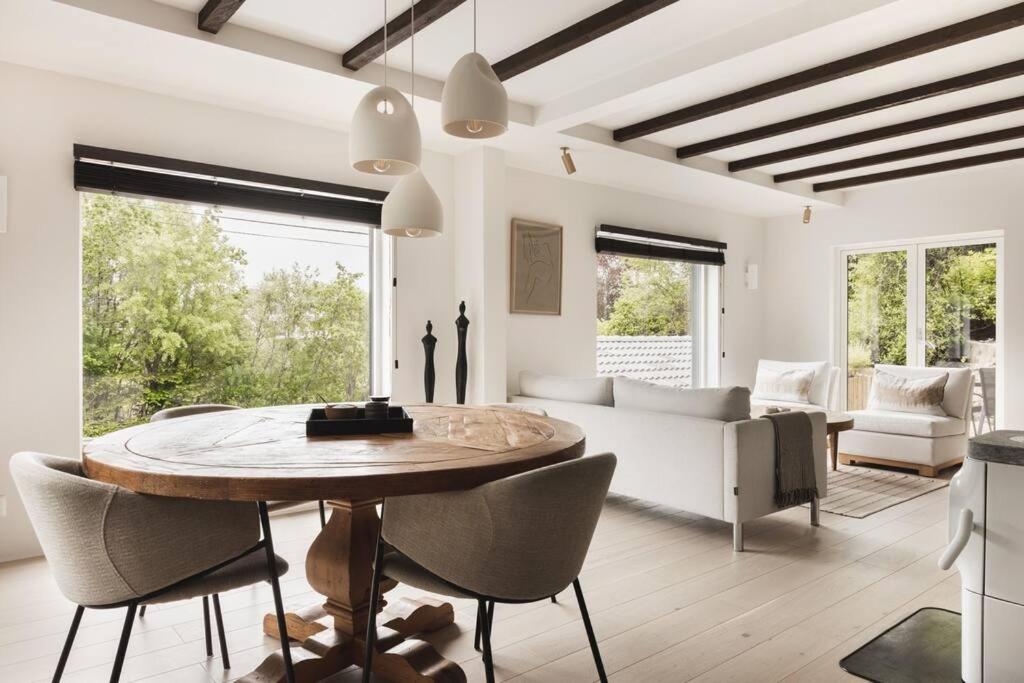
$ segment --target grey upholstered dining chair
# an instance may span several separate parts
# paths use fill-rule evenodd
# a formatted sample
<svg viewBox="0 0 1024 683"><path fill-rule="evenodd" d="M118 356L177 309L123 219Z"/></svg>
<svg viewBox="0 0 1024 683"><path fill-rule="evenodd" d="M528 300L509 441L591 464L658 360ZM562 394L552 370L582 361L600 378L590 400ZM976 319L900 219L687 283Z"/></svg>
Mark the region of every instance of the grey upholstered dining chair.
<svg viewBox="0 0 1024 683"><path fill-rule="evenodd" d="M617 463L614 454L607 453L561 463L496 481L466 491L388 498L384 504L372 579L370 604L376 607L380 598L380 578L384 576L432 593L476 600L483 639L483 659L488 683L494 682L489 603L523 603L544 600L573 585L600 680L607 680L578 577L582 567ZM376 636L376 609L370 609L363 680L369 681Z"/></svg>
<svg viewBox="0 0 1024 683"><path fill-rule="evenodd" d="M55 682L61 679L85 608L128 607L110 679L118 681L138 606L213 595L225 668L230 667L217 594L265 580L271 583L279 616L283 620L278 577L287 571L287 562L275 555L267 537L269 524L253 503L202 501L142 495L85 477L79 460L27 452L15 454L10 463L11 472L61 593L78 605L53 677ZM212 655L207 607L207 654ZM260 538L261 521L264 525L264 539ZM286 635L281 646L288 645Z"/></svg>

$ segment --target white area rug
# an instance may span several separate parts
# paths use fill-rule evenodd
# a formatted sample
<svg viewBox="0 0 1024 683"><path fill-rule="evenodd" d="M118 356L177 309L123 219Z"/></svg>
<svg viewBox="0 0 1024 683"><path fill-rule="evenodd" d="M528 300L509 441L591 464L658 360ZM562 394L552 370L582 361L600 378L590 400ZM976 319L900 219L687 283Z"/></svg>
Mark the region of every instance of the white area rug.
<svg viewBox="0 0 1024 683"><path fill-rule="evenodd" d="M837 471L828 470L828 494L820 503L821 510L840 515L858 518L863 518L885 509L949 485L949 479L929 478L901 472L840 464Z"/></svg>

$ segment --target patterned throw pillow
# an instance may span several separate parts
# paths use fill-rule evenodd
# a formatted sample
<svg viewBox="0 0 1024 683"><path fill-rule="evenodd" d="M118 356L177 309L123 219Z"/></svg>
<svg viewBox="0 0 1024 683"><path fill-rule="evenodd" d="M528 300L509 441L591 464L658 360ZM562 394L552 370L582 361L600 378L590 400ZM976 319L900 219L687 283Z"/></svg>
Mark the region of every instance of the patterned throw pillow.
<svg viewBox="0 0 1024 683"><path fill-rule="evenodd" d="M867 406L869 410L875 410L916 413L940 416L947 415L942 405L948 374L943 374L932 377L913 379L900 376L876 369L871 387Z"/></svg>
<svg viewBox="0 0 1024 683"><path fill-rule="evenodd" d="M796 369L780 371L763 368L758 369L753 396L758 399L798 403L809 403L809 395L814 376L814 370L800 370Z"/></svg>

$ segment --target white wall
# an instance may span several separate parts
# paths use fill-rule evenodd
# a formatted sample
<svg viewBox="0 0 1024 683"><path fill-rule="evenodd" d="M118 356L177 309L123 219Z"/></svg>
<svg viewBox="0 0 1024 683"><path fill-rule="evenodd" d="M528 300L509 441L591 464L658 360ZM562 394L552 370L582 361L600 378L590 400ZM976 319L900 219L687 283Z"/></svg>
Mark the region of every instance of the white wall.
<svg viewBox="0 0 1024 683"><path fill-rule="evenodd" d="M80 450L81 404L79 196L73 188L72 145L77 142L322 180L388 188L395 180L374 178L351 171L347 159L347 136L336 132L36 70L0 63L0 175L9 176L8 232L0 235L0 495L8 496L8 516L0 519L0 561L37 554L38 548L10 477L7 463L12 453L27 449L74 457ZM394 375L394 395L422 399L422 325L428 317L438 321L453 320L450 235L434 240L400 241L398 251L400 320L411 321L399 328L400 371ZM425 152L424 170L451 215L451 157ZM438 348L438 377L452 377L454 350ZM450 401L455 395L449 383L440 382L437 400Z"/></svg>
<svg viewBox="0 0 1024 683"><path fill-rule="evenodd" d="M747 263L761 262L762 233L761 220L693 206L642 194L546 176L508 168L506 194L508 222L514 217L561 225L564 229L563 299L561 316L511 314L508 324L508 376L510 392L518 390L518 371L526 369L563 375L592 376L596 371L596 254L594 246L594 228L603 223L662 231L726 242L725 305L726 309L722 384L751 385L759 355L762 291L745 289L744 274Z"/></svg>
<svg viewBox="0 0 1024 683"><path fill-rule="evenodd" d="M792 217L767 220L761 276L764 292L764 353L769 357L784 359L822 359L830 357L830 333L833 323L830 311L836 278L834 254L837 246L998 230L1004 230L1003 275L1005 299L998 331L1005 347L1003 426L1024 429L1024 270L1018 265L1024 261L1024 165L1014 163L873 187L869 186L849 193L844 209L815 212L811 224L803 225L797 210Z"/></svg>

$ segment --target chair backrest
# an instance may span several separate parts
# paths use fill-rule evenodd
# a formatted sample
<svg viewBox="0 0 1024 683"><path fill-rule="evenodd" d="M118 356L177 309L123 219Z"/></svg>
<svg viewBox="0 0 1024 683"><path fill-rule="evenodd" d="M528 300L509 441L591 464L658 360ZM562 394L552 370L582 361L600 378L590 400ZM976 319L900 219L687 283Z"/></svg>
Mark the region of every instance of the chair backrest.
<svg viewBox="0 0 1024 683"><path fill-rule="evenodd" d="M935 377L942 374L948 375L943 394L942 407L947 415L969 420L973 379L972 370L967 367L912 367L892 365L875 364L875 370L884 372L909 379L919 379Z"/></svg>
<svg viewBox="0 0 1024 683"><path fill-rule="evenodd" d="M982 367L978 368L983 402L984 414L988 417L994 417L996 413L996 369L992 367Z"/></svg>
<svg viewBox="0 0 1024 683"><path fill-rule="evenodd" d="M792 362L760 359L758 363L758 373L763 369L778 372L793 370L809 370L813 372L813 377L808 396L808 403L816 405L824 409L828 408L830 386L829 385L832 367L827 361L813 362ZM756 392L757 387L755 383L755 391L751 398L760 399Z"/></svg>
<svg viewBox="0 0 1024 683"><path fill-rule="evenodd" d="M135 599L171 585L244 552L259 541L258 518L253 504L188 500L141 495L113 485L86 478L78 460L35 453L18 453L9 461L12 475L60 590L69 600L84 606L105 606Z"/></svg>
<svg viewBox="0 0 1024 683"><path fill-rule="evenodd" d="M839 397L841 378L841 368L832 366L829 377L828 401L825 409L831 411L839 411Z"/></svg>
<svg viewBox="0 0 1024 683"><path fill-rule="evenodd" d="M578 576L584 561L617 463L614 454L606 453L562 463L503 479L466 491L387 499L384 509L383 528L384 539L431 572L456 585L482 595L513 600L538 600L563 590Z"/></svg>
<svg viewBox="0 0 1024 683"><path fill-rule="evenodd" d="M194 405L182 406L163 409L153 414L150 418L150 422L155 422L168 419L174 419L199 414L241 409L237 406L222 404L196 404Z"/></svg>

